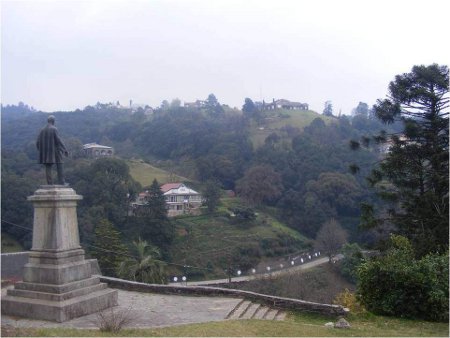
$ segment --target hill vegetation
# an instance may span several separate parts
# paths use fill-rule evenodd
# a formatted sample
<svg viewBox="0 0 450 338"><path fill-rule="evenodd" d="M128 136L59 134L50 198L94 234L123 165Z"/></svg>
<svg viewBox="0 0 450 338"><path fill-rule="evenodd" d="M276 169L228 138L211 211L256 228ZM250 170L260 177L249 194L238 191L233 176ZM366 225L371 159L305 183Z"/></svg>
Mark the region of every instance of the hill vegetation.
<svg viewBox="0 0 450 338"><path fill-rule="evenodd" d="M263 259L290 254L311 247L313 238L333 242L333 236L326 237L320 229L329 224L342 235L340 243L324 243L339 248L346 237L350 243L343 266L347 277L358 282L358 298L370 310L382 314L448 320L448 250L448 67L435 65L415 66L410 73L399 75L390 83L388 98L377 102L372 110L361 101L355 109L353 116L332 116L332 104L328 100L323 115L309 111L261 110L247 97L241 112L222 105L212 93L199 107L181 107L179 101L165 102L148 116L143 110L133 111L99 103L74 112L55 112L56 119L71 155L67 165L67 179L84 198L79 205L82 244L88 246L98 242L107 253L108 239L113 237L130 250L142 238L152 251L155 246L161 255L158 259L172 266L191 266L189 273L192 278L230 274L236 269L247 269ZM35 147L36 125L45 125L45 115L20 104L2 107L2 230L29 249L32 211L26 199L44 179L37 164ZM208 203L201 215L168 219L159 183L188 179L196 190L209 194ZM115 147L117 157L89 160L82 157L82 143L96 142ZM150 191L148 204L138 213L130 213L130 204L144 187ZM359 247L381 250L381 257L365 258ZM218 200L220 190L235 192L239 198ZM419 294L426 295L427 300L418 304ZM380 285L386 286L387 292L375 292ZM117 273L116 266L110 266L111 275ZM133 158L142 158L144 163L136 163ZM169 267L169 272L180 273L175 268ZM429 310L422 311L424 302Z"/></svg>

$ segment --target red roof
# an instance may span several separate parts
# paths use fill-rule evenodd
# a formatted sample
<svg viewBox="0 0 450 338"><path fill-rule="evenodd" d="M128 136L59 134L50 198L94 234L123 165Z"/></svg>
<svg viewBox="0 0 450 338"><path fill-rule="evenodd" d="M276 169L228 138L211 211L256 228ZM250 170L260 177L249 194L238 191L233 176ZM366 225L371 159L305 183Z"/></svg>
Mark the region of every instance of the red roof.
<svg viewBox="0 0 450 338"><path fill-rule="evenodd" d="M172 189L176 189L180 187L183 184L181 183L167 183L163 185L162 184L161 188L160 188L163 193L165 193Z"/></svg>

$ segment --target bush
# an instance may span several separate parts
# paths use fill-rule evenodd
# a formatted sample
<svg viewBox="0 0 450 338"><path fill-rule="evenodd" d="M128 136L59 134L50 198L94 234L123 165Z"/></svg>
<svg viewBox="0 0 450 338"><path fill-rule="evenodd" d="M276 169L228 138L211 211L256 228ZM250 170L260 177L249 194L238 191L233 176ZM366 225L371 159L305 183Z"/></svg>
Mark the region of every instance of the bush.
<svg viewBox="0 0 450 338"><path fill-rule="evenodd" d="M342 251L344 258L340 261L341 273L347 280L355 284L357 280L357 269L363 260L363 255L360 247L355 243L350 244L348 243L343 245Z"/></svg>
<svg viewBox="0 0 450 338"><path fill-rule="evenodd" d="M359 303L355 294L351 292L346 288L343 292L339 293L333 301L333 304L340 305L344 307L350 309L351 313L356 314L364 313L367 311L366 310L363 305Z"/></svg>
<svg viewBox="0 0 450 338"><path fill-rule="evenodd" d="M448 251L445 255L431 254L419 260L415 260L411 244L405 237L392 235L391 240L391 247L384 256L372 259L361 264L358 270L358 300L370 311L380 314L437 321L448 321L449 316L448 311L449 298L448 294L449 276L449 268Z"/></svg>
<svg viewBox="0 0 450 338"><path fill-rule="evenodd" d="M100 331L105 332L118 333L125 325L129 325L136 319L131 313L131 308L123 309L119 309L109 308L109 309L102 311L97 314L97 321L95 324L99 327Z"/></svg>

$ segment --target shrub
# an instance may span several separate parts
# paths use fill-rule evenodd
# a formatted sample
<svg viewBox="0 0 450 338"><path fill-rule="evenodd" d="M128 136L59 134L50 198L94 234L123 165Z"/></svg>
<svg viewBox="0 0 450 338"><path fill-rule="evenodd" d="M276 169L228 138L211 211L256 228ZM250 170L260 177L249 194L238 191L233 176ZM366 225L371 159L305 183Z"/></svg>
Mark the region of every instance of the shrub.
<svg viewBox="0 0 450 338"><path fill-rule="evenodd" d="M123 309L119 309L109 308L109 309L102 311L97 314L97 326L99 327L100 331L105 332L118 333L124 326L129 324L133 322L136 318L131 314L131 308Z"/></svg>
<svg viewBox="0 0 450 338"><path fill-rule="evenodd" d="M358 301L356 296L355 293L350 292L347 288L345 290L337 295L333 301L333 304L340 305L344 307L349 309L352 313L356 314L365 313L366 311L365 307Z"/></svg>
<svg viewBox="0 0 450 338"><path fill-rule="evenodd" d="M449 273L448 251L445 255L431 254L419 260L415 260L411 244L405 237L392 235L391 240L391 247L387 252L385 256L374 258L361 264L358 270L358 298L368 310L378 314L393 315L402 317L415 318L437 321L448 321L448 309L449 299L448 295Z"/></svg>
<svg viewBox="0 0 450 338"><path fill-rule="evenodd" d="M342 248L342 252L344 256L340 263L341 270L341 274L349 281L356 284L357 278L357 269L363 260L363 257L361 249L355 242L351 244L347 243Z"/></svg>

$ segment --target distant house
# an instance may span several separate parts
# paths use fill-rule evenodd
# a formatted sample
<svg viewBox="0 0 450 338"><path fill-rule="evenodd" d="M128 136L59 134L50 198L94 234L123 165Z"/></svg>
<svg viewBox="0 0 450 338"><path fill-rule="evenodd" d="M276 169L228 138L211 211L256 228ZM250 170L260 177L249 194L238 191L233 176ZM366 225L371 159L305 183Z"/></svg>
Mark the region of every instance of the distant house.
<svg viewBox="0 0 450 338"><path fill-rule="evenodd" d="M184 107L189 108L201 108L205 107L206 103L206 101L201 100L197 100L194 102L186 102L184 103Z"/></svg>
<svg viewBox="0 0 450 338"><path fill-rule="evenodd" d="M292 110L308 110L310 106L306 103L295 102L284 99L281 99L277 100L273 99L272 103L260 102L255 103L260 109L265 110L283 109Z"/></svg>
<svg viewBox="0 0 450 338"><path fill-rule="evenodd" d="M101 145L94 143L89 143L84 145L83 146L83 152L86 157L94 158L105 157L113 156L115 150L111 147Z"/></svg>
<svg viewBox="0 0 450 338"><path fill-rule="evenodd" d="M169 218L170 217L186 214L199 214L199 208L202 204L202 198L201 194L181 183L168 183L161 186L161 190L165 198ZM149 195L148 191L140 193L134 203L132 203L132 208L136 214L138 213L139 207L143 206L147 204Z"/></svg>

